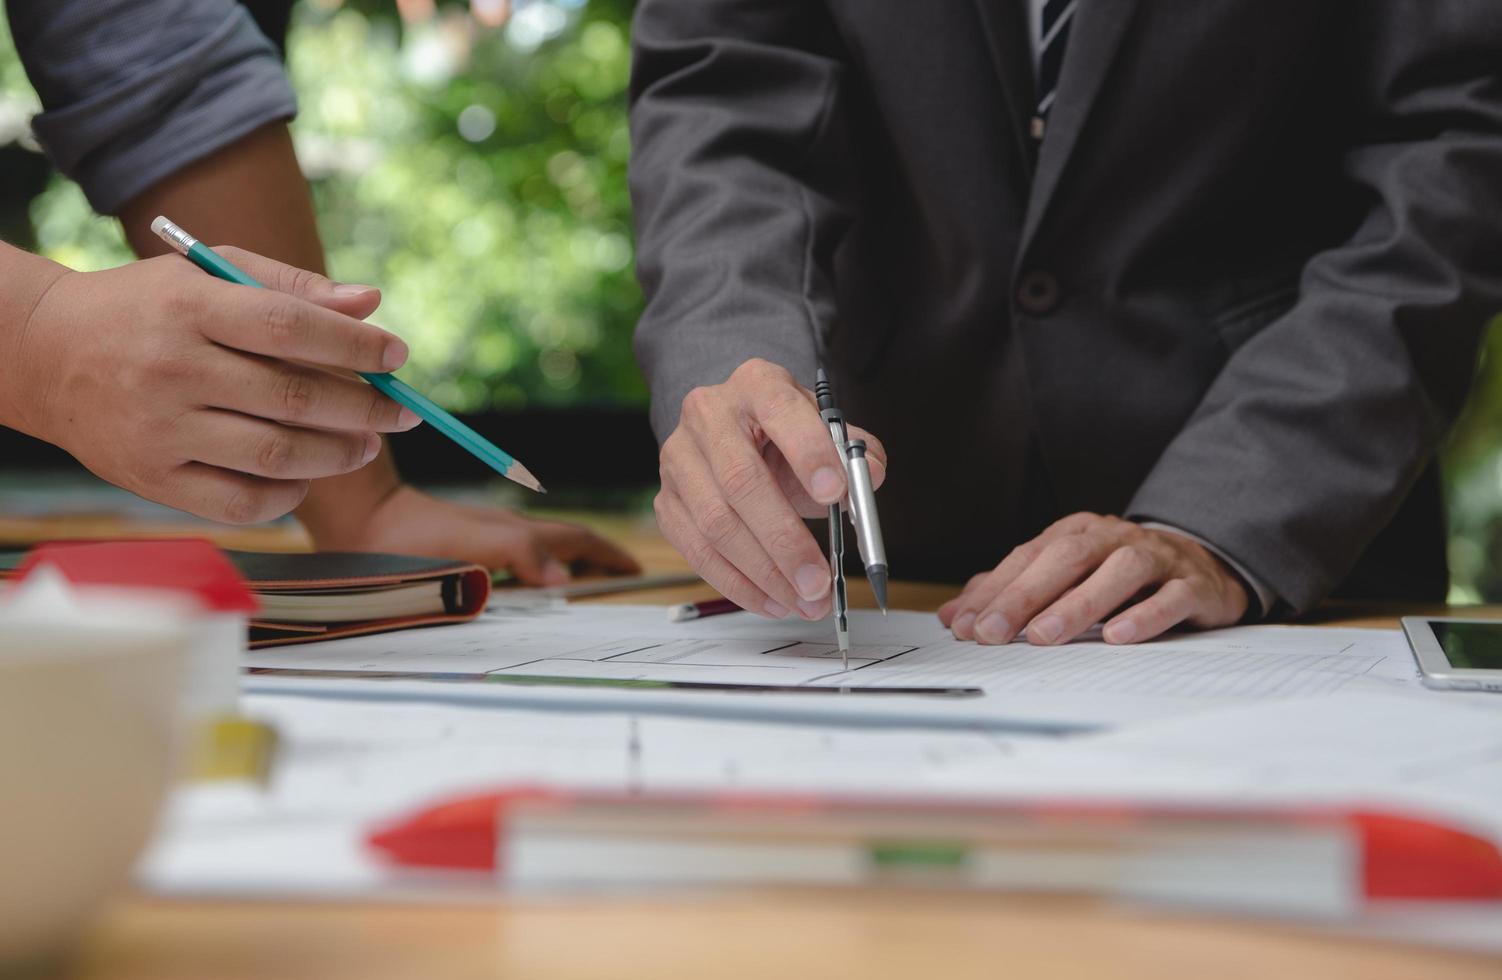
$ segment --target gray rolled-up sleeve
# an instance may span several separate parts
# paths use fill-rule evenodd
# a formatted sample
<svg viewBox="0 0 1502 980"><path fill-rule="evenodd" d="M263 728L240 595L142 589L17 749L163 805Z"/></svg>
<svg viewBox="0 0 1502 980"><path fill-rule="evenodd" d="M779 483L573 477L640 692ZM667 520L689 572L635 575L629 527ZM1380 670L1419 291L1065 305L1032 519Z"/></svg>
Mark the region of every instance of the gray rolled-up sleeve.
<svg viewBox="0 0 1502 980"><path fill-rule="evenodd" d="M159 181L268 123L293 117L297 104L275 49L236 0L9 0L6 6L19 55L44 107L32 124L37 139L61 171L78 182L98 212L110 214Z"/></svg>

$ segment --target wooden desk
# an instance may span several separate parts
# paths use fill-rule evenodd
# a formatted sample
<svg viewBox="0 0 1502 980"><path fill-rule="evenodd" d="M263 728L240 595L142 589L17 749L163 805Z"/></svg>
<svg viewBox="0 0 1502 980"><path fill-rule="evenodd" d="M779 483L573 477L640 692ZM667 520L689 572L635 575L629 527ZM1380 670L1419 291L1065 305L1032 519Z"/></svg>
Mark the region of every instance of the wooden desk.
<svg viewBox="0 0 1502 980"><path fill-rule="evenodd" d="M293 902L195 902L129 896L111 907L85 947L74 975L78 980L442 980L450 978L523 978L545 980L622 977L662 980L765 976L791 979L1034 978L1351 978L1355 980L1493 980L1502 975L1500 959L1320 935L1270 924L1127 912L1080 900L985 896L771 892L688 900L497 901L477 906L312 904ZM646 524L598 520L603 529L625 540L652 570L682 569L682 563ZM952 587L900 584L893 587L894 606L930 611L955 592ZM1322 617L1329 624L1394 625L1395 609L1336 607ZM682 602L712 595L704 586L603 597L602 602ZM863 583L852 582L852 602L870 605Z"/></svg>

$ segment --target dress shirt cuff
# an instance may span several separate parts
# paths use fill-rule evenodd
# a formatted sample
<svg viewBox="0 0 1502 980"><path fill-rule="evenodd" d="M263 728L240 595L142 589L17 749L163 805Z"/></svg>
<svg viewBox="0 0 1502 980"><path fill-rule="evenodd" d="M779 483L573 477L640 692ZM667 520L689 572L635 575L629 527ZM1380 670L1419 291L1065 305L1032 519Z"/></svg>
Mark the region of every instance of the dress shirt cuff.
<svg viewBox="0 0 1502 980"><path fill-rule="evenodd" d="M1234 558L1212 543L1192 533L1170 524L1146 520L1138 522L1141 528L1164 531L1181 536L1197 543L1209 551L1231 568L1247 587L1253 599L1259 604L1260 608L1255 615L1248 618L1259 619L1266 618L1271 612L1277 600L1275 593L1266 583L1253 574Z"/></svg>

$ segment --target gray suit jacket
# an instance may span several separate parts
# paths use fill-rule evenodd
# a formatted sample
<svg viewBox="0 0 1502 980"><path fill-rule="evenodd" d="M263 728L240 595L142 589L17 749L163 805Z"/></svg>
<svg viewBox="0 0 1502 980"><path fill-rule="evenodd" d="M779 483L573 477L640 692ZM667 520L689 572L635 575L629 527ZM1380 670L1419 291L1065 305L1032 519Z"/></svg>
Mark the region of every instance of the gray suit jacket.
<svg viewBox="0 0 1502 980"><path fill-rule="evenodd" d="M1433 453L1468 393L1480 331L1502 304L1502 3L1460 0L1081 0L1046 141L1037 149L1026 132L1035 96L1021 0L641 0L635 26L632 181L647 309L636 336L660 439L674 428L682 396L694 386L720 382L746 357L767 357L809 382L817 356L828 360L849 417L885 440L893 465L880 499L894 576L961 577L990 566L1052 518L1083 509L1169 522L1214 543L1301 610L1336 589L1369 596L1440 597L1445 589L1444 524Z"/></svg>

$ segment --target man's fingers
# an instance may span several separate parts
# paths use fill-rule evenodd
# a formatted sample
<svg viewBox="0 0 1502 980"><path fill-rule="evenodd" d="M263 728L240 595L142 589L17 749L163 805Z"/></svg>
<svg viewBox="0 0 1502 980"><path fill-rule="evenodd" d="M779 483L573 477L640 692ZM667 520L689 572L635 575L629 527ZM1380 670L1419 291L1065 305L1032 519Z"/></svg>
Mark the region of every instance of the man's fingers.
<svg viewBox="0 0 1502 980"><path fill-rule="evenodd" d="M1145 641L1156 637L1194 616L1197 600L1193 589L1185 579L1173 579L1148 598L1124 611L1106 624L1103 633L1105 641L1112 644L1126 644Z"/></svg>
<svg viewBox="0 0 1502 980"><path fill-rule="evenodd" d="M389 399L364 381L313 368L229 351L216 361L212 369L205 371L204 390L195 393L203 404L287 423L330 430L388 432L406 431L421 422L420 417Z"/></svg>
<svg viewBox="0 0 1502 980"><path fill-rule="evenodd" d="M957 596L941 605L937 614L940 621L941 625L947 628L951 627L955 612L958 610L960 603L960 597Z"/></svg>
<svg viewBox="0 0 1502 980"><path fill-rule="evenodd" d="M767 593L781 602L819 604L829 595L832 582L828 563L759 452L728 414L712 411L695 419L688 430L692 440L666 449L665 464L672 469L675 487L703 534ZM771 569L760 568L758 552L770 559ZM782 579L791 591L784 590L777 580ZM838 459L830 441L830 457ZM802 609L809 616L814 606Z"/></svg>
<svg viewBox="0 0 1502 980"><path fill-rule="evenodd" d="M781 503L789 516L783 522L770 505L754 506L743 499L751 490L725 486L691 441L677 441L664 449L664 471L671 474L670 482L701 538L770 597L786 608L799 608L804 599L797 583L770 552L774 546L787 550L798 543L786 540L793 526L807 539L806 547L818 557L817 545L783 499ZM762 530L755 528L746 517L747 513L763 515ZM743 498L740 507L728 496L734 492ZM746 449L760 466L760 460L747 445ZM821 565L826 576L828 565Z"/></svg>
<svg viewBox="0 0 1502 980"><path fill-rule="evenodd" d="M659 527L667 539L689 562L694 571L723 595L747 610L776 619L784 618L790 613L788 608L774 601L746 576L733 566L699 533L678 494L665 487L655 498L654 507Z"/></svg>
<svg viewBox="0 0 1502 980"><path fill-rule="evenodd" d="M1098 516L1086 513L1075 513L1056 521L1035 538L1017 547L994 569L971 578L962 593L948 623L957 639L976 639L975 629L982 610L989 606L1044 554L1049 547L1062 539L1088 535L1103 536L1115 525L1103 524ZM1010 627L1013 634L1024 625L1014 619L1003 623L993 619L990 625L994 628L1003 625Z"/></svg>
<svg viewBox="0 0 1502 980"><path fill-rule="evenodd" d="M1101 621L1147 587L1158 581L1163 571L1160 561L1145 548L1129 545L1117 549L1080 585L1039 614L1027 629L1029 641L1044 645L1068 642Z"/></svg>
<svg viewBox="0 0 1502 980"><path fill-rule="evenodd" d="M253 290L237 285L210 281L204 288L212 290L212 306L197 311L199 327L205 337L229 348L290 361L298 361L332 368L369 373L391 372L404 364L408 355L407 345L393 334L345 315L276 290Z"/></svg>
<svg viewBox="0 0 1502 980"><path fill-rule="evenodd" d="M1007 643L1044 608L1052 603L1096 568L1113 546L1100 535L1075 534L1058 538L1046 546L1034 561L990 603L978 614L974 626L975 638L983 643L995 644Z"/></svg>
<svg viewBox="0 0 1502 980"><path fill-rule="evenodd" d="M187 459L246 474L280 480L308 480L349 473L369 463L379 453L382 444L379 436L373 433L339 433L280 425L237 413L209 409L191 413L182 420L176 433L180 451Z"/></svg>
<svg viewBox="0 0 1502 980"><path fill-rule="evenodd" d="M1016 548L993 570L972 577L950 612L950 620L943 624L951 628L956 638L964 640L975 639L975 625L982 610L991 605L1000 594L1042 553L1043 547L1039 541L1035 540Z"/></svg>
<svg viewBox="0 0 1502 980"><path fill-rule="evenodd" d="M363 319L375 311L381 300L380 290L372 286L335 282L320 274L276 261L234 246L213 246L212 250L243 270L267 288L290 295L358 319Z"/></svg>
<svg viewBox="0 0 1502 980"><path fill-rule="evenodd" d="M281 517L295 509L306 496L309 486L307 480L275 480L247 475L197 462L190 462L176 467L151 494L152 498L207 519L237 525L265 522Z"/></svg>
<svg viewBox="0 0 1502 980"><path fill-rule="evenodd" d="M827 505L844 498L846 491L845 465L816 406L782 369L767 365L765 371L774 373L767 381L751 389L750 417L782 455L810 498L817 503Z"/></svg>

